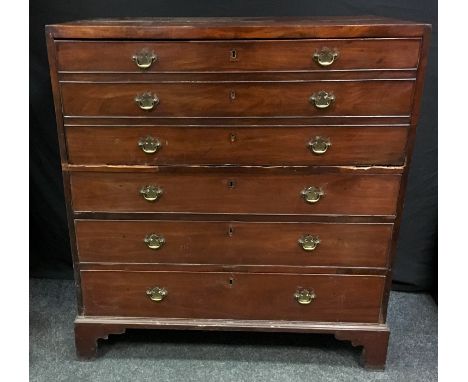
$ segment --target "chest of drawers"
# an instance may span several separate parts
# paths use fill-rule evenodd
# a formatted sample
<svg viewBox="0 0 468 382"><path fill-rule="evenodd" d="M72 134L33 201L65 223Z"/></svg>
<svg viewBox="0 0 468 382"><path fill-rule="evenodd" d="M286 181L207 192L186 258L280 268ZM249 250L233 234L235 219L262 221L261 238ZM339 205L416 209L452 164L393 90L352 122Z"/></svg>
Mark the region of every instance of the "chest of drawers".
<svg viewBox="0 0 468 382"><path fill-rule="evenodd" d="M391 270L419 110L430 27L422 24L368 17L359 18L209 19L134 19L85 21L46 26L46 32L75 272L78 309L75 327L77 353L84 358L95 355L98 339L133 328L272 331L328 333L362 347L365 366L381 369L385 364L389 333L386 323L386 310L391 280Z"/></svg>

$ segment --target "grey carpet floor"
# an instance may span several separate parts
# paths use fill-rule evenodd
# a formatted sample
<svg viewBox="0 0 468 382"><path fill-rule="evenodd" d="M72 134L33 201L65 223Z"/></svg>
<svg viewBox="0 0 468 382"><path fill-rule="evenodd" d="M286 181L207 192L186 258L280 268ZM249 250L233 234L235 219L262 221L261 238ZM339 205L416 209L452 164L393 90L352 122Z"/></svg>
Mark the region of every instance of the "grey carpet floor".
<svg viewBox="0 0 468 382"><path fill-rule="evenodd" d="M108 341L100 342L99 357L93 361L77 361L75 354L73 332L73 321L75 314L75 299L72 281L30 279L30 381L58 381L199 381L203 382L248 381L377 381L428 382L437 380L437 307L429 295L391 292L388 320L391 332L386 371L366 371L358 365L360 349L352 347L350 343L337 341L330 335L179 331L129 331L126 335L112 336Z"/></svg>

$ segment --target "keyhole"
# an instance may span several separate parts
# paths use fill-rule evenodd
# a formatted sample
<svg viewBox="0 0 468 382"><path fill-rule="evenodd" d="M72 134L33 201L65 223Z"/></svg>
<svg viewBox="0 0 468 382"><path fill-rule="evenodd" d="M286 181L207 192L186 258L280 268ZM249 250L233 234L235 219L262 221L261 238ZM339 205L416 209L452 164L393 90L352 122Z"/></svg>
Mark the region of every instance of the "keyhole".
<svg viewBox="0 0 468 382"><path fill-rule="evenodd" d="M236 184L235 180L228 180L227 185L229 186L227 187L231 189L235 188Z"/></svg>
<svg viewBox="0 0 468 382"><path fill-rule="evenodd" d="M228 236L231 237L233 236L234 230L232 226L233 225L229 225L228 232Z"/></svg>
<svg viewBox="0 0 468 382"><path fill-rule="evenodd" d="M229 96L230 100L232 101L236 99L236 92L233 90L231 90Z"/></svg>
<svg viewBox="0 0 468 382"><path fill-rule="evenodd" d="M234 281L232 277L230 277L229 280L229 285L232 286L233 285L233 281Z"/></svg>
<svg viewBox="0 0 468 382"><path fill-rule="evenodd" d="M237 53L236 49L232 49L230 52L230 60L233 61L237 61Z"/></svg>
<svg viewBox="0 0 468 382"><path fill-rule="evenodd" d="M230 133L229 138L230 142L232 143L236 142L237 138L236 134L234 133Z"/></svg>

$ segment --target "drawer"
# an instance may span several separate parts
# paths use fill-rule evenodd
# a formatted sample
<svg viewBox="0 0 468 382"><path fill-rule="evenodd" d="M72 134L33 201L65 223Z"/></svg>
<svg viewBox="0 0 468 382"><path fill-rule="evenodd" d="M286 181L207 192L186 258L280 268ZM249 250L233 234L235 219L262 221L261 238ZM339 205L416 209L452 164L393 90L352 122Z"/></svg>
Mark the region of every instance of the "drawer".
<svg viewBox="0 0 468 382"><path fill-rule="evenodd" d="M244 319L357 322L378 322L381 302L385 281L385 276L323 275L312 275L253 273L179 272L81 271L81 277L84 314L90 316L120 316L143 317L178 318ZM299 296L302 302L309 302L305 289L316 296L309 304L298 304L295 294L304 290ZM159 299L165 293L155 288L165 289L166 295L158 303L150 298Z"/></svg>
<svg viewBox="0 0 468 382"><path fill-rule="evenodd" d="M407 127L256 127L191 127L186 126L116 127L73 126L67 128L66 132L69 161L76 164L148 165L171 164L226 164L249 165L400 165L404 164L407 135Z"/></svg>
<svg viewBox="0 0 468 382"><path fill-rule="evenodd" d="M173 221L118 221L76 220L75 225L79 258L81 262L194 264L265 265L362 267L385 267L391 240L393 224L282 223L272 223Z"/></svg>
<svg viewBox="0 0 468 382"><path fill-rule="evenodd" d="M81 83L63 82L61 89L64 116L157 117L216 117L321 116L408 116L411 112L414 80L367 80L361 81L266 82L245 83L204 83L200 82L186 83ZM325 108L316 107L315 102L320 106L330 105ZM151 110L142 110L141 107L147 108ZM335 101L329 100L332 95ZM135 100L140 101L140 107ZM315 96L315 101L310 99Z"/></svg>
<svg viewBox="0 0 468 382"><path fill-rule="evenodd" d="M267 175L263 172L197 173L180 172L174 173L120 173L76 172L71 174L72 204L75 211L132 212L182 212L207 213L297 214L376 215L394 215L396 211L396 203L401 175L315 174ZM148 201L144 197L157 200Z"/></svg>
<svg viewBox="0 0 468 382"><path fill-rule="evenodd" d="M140 66L151 65L143 70L147 72L158 72L235 71L302 71L338 69L406 69L417 68L420 45L420 39L339 39L335 40L305 40L261 41L192 41L166 42L162 41L134 42L110 41L101 42L56 41L58 66L60 71L91 72L141 72ZM337 52L339 57L332 58Z"/></svg>

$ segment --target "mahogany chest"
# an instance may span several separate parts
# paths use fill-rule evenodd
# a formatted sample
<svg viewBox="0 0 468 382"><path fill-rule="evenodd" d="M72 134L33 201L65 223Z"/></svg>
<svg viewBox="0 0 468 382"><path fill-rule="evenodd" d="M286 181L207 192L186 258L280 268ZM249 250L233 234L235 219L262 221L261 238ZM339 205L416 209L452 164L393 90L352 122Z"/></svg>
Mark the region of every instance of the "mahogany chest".
<svg viewBox="0 0 468 382"><path fill-rule="evenodd" d="M364 365L381 369L385 364L389 333L386 317L392 266L419 110L430 30L429 25L364 16L360 18L157 18L82 21L46 26L46 32L74 264L78 307L75 329L77 355L90 358L97 351L97 339L133 328L272 331L329 333L363 348Z"/></svg>

